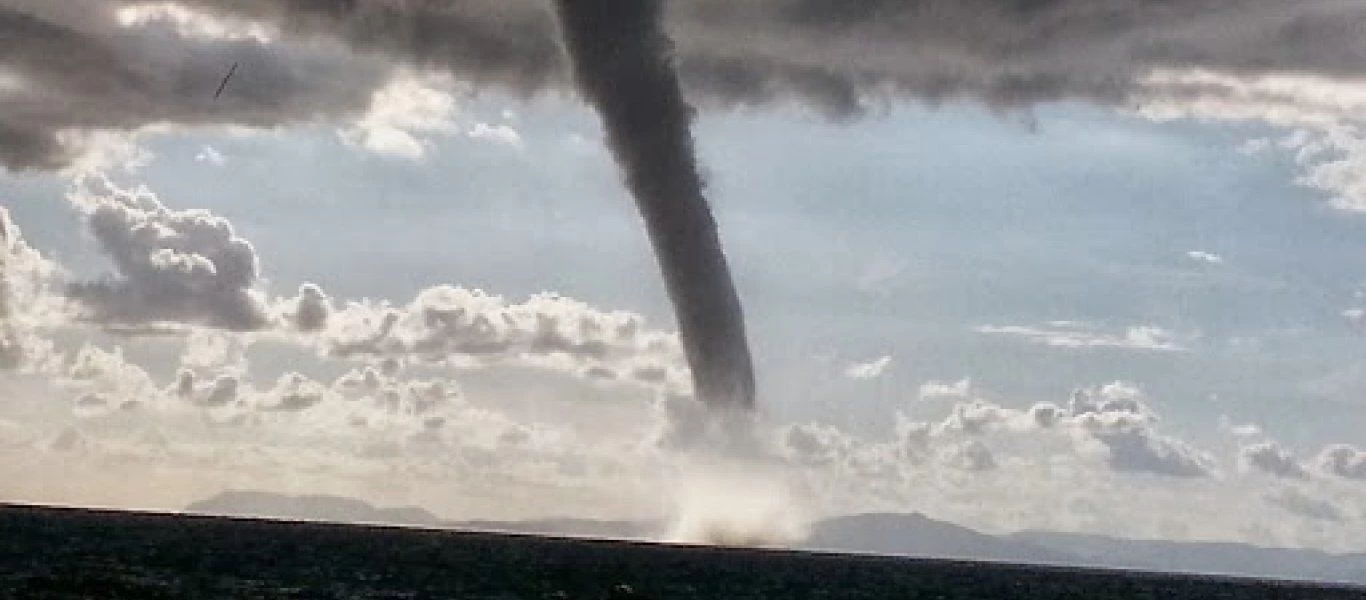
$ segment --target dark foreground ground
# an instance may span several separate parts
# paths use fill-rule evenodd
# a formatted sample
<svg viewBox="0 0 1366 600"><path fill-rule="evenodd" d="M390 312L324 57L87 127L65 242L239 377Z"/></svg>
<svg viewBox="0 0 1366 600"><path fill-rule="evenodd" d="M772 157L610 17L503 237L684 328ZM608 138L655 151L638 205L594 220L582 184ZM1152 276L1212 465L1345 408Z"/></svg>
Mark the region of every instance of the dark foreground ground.
<svg viewBox="0 0 1366 600"><path fill-rule="evenodd" d="M148 600L163 598L533 598L833 598L1095 600L1141 598L1190 599L1366 599L1366 589L1334 588L1295 583L867 556L671 546L479 533L12 506L0 506L0 598L122 598Z"/></svg>

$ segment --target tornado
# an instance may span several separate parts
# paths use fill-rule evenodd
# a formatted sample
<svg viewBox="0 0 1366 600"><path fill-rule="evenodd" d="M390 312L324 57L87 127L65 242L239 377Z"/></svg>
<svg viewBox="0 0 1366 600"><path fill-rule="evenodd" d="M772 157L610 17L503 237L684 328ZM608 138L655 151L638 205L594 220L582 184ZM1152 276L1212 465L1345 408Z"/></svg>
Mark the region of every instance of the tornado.
<svg viewBox="0 0 1366 600"><path fill-rule="evenodd" d="M673 307L697 397L712 410L727 409L752 410L755 402L755 383L741 305L721 245L715 221L705 198L690 129L693 110L684 99L679 79L671 60L672 46L662 27L662 2L658 0L555 0L564 45L581 95L599 112L611 150L644 221Z"/></svg>

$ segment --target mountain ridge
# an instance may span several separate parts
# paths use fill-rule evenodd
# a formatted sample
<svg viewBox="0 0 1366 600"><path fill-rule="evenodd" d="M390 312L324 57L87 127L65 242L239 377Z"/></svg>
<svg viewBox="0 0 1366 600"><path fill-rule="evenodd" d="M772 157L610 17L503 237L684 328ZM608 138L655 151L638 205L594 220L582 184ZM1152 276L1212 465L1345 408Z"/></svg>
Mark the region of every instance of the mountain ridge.
<svg viewBox="0 0 1366 600"><path fill-rule="evenodd" d="M802 550L849 552L1034 564L1079 566L1320 581L1366 585L1366 553L1335 554L1316 550L1271 548L1233 542L1196 542L1130 539L1091 534L1033 531L994 535L915 513L866 513L822 519L812 524L807 539L793 547ZM359 499L316 494L295 496L255 491L227 491L186 506L185 512L213 515L329 521L579 537L642 540L658 539L665 528L664 522L562 518L523 520L444 520L421 507L377 507Z"/></svg>

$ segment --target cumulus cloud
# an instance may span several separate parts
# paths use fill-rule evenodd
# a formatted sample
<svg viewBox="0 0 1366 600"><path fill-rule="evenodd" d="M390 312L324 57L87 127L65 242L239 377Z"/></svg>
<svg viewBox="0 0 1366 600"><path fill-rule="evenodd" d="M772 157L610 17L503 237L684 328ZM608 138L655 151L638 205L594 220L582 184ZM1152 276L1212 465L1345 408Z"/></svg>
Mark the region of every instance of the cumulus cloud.
<svg viewBox="0 0 1366 600"><path fill-rule="evenodd" d="M892 356L883 356L864 363L855 363L846 367L844 371L845 376L852 379L874 379L880 377L890 365L892 361Z"/></svg>
<svg viewBox="0 0 1366 600"><path fill-rule="evenodd" d="M1069 404L1069 424L1103 447L1109 464L1116 471L1143 473L1180 477L1207 477L1213 474L1213 459L1205 452L1178 439L1157 433L1153 426L1157 418L1138 388L1125 382L1114 382L1095 389L1079 389L1074 392Z"/></svg>
<svg viewBox="0 0 1366 600"><path fill-rule="evenodd" d="M259 339L319 350L323 358L398 365L410 363L467 368L502 367L543 369L590 381L622 383L677 394L690 394L688 373L676 333L648 328L644 316L626 311L605 311L554 293L541 293L517 303L483 291L443 285L423 290L407 305L394 306L385 301L344 302L331 297L317 284L304 283L293 298L267 298L256 253L227 220L206 211L171 209L146 187L122 189L99 176L80 179L67 200L84 215L96 242L115 267L111 275L90 281L64 282L59 269L26 245L4 211L0 211L0 229L8 249L0 258L0 348L8 368L54 358L51 341L35 337L29 330L42 323L92 325L127 335L176 333L186 340L180 366L187 374L171 395L210 397L209 404L220 404L236 387L221 377L241 378L246 371L245 350ZM278 386L282 409L310 405L305 382L288 380Z"/></svg>
<svg viewBox="0 0 1366 600"><path fill-rule="evenodd" d="M982 325L972 329L977 333L1018 337L1035 344L1064 348L1111 348L1154 351L1185 351L1186 347L1181 342L1181 336L1164 328L1148 325L1130 326L1118 334L1093 330L1070 322L1056 322L1046 327L1010 325Z"/></svg>
<svg viewBox="0 0 1366 600"><path fill-rule="evenodd" d="M949 448L946 454L946 462L966 471L985 471L997 468L997 462L990 448L979 440L967 440Z"/></svg>
<svg viewBox="0 0 1366 600"><path fill-rule="evenodd" d="M450 134L456 131L456 101L449 77L421 76L411 72L402 71L383 87L374 92L368 110L354 123L341 131L342 140L376 153L417 160L424 157L430 145L427 136L438 134Z"/></svg>
<svg viewBox="0 0 1366 600"><path fill-rule="evenodd" d="M307 283L300 286L298 294L291 302L287 317L295 329L304 332L315 332L325 329L329 318L333 310L330 299L320 287L311 283Z"/></svg>
<svg viewBox="0 0 1366 600"><path fill-rule="evenodd" d="M62 372L57 377L58 385L74 392L77 414L101 414L121 410L137 410L156 403L160 399L158 387L153 379L141 366L127 361L121 348L108 350L86 343L72 356Z"/></svg>
<svg viewBox="0 0 1366 600"><path fill-rule="evenodd" d="M1325 447L1315 458L1314 463L1321 472L1348 479L1366 480L1366 451L1348 444L1335 444Z"/></svg>
<svg viewBox="0 0 1366 600"><path fill-rule="evenodd" d="M1308 473L1290 452L1273 442L1264 442L1241 447L1239 454L1240 459L1245 469L1256 470L1280 477L1299 479L1304 479L1308 477Z"/></svg>
<svg viewBox="0 0 1366 600"><path fill-rule="evenodd" d="M1177 107L1249 100L1218 78L1263 81L1296 77L1332 81L1360 76L1364 53L1352 24L1366 17L1366 8L1331 0L1298 2L1197 0L1176 6L1124 0L1102 4L1077 0L1020 4L978 0L957 3L787 0L670 2L666 18L685 88L706 105L759 105L795 99L835 118L857 115L889 98L907 97L934 103L963 98L1005 109L1056 100L1078 99L1116 106ZM481 88L493 86L521 94L566 87L568 79L553 18L542 3L526 0L479 0L459 3L362 1L325 7L312 2L251 0L75 0L63 3L5 0L2 12L11 51L3 53L8 78L26 83L3 87L3 162L11 167L50 168L70 160L71 151L54 134L69 129L132 130L148 123L278 125L328 117L345 121L365 112L375 91L384 87L398 65L438 71ZM211 89L232 61L242 65L221 102L212 102ZM1315 178L1335 187L1348 186L1339 168ZM411 153L415 146L399 143L385 146ZM1276 99L1272 89L1251 100Z"/></svg>
<svg viewBox="0 0 1366 600"><path fill-rule="evenodd" d="M55 284L60 272L57 266L28 245L6 209L0 205L0 371L14 370L32 366L47 356L50 344L45 343L35 335L35 329L60 318L64 308L56 303L51 289Z"/></svg>
<svg viewBox="0 0 1366 600"><path fill-rule="evenodd" d="M222 407L232 405L238 401L242 385L240 379L236 376L228 374L222 374L207 382L199 382L195 371L188 369L183 369L178 372L172 393L176 397L189 403L207 407Z"/></svg>
<svg viewBox="0 0 1366 600"><path fill-rule="evenodd" d="M584 303L552 293L536 294L523 302L514 303L483 291L451 286L437 286L420 291L410 304L399 307L370 302L352 303L332 314L322 342L325 354L337 357L391 358L436 364L471 365L521 364L590 375L594 378L635 382L668 389L686 390L686 372L676 334L646 329L644 317L626 311L601 311Z"/></svg>
<svg viewBox="0 0 1366 600"><path fill-rule="evenodd" d="M898 413L894 441L887 445L867 444L834 427L815 423L786 427L781 442L787 453L800 463L866 474L895 474L903 471L907 465L937 465L965 471L982 471L1004 468L997 446L1025 454L1045 453L1103 465L1115 473L1158 475L1182 479L1201 479L1215 476L1215 459L1208 453L1182 440L1159 433L1155 427L1157 418L1136 386L1121 381L1075 391L1067 407L1044 401L1026 409L1009 408L980 399L968 399L954 404L947 415L938 421L919 421Z"/></svg>
<svg viewBox="0 0 1366 600"><path fill-rule="evenodd" d="M164 324L193 324L242 331L261 329L267 325L267 307L260 291L258 258L251 244L236 235L230 222L206 211L169 209L147 188L121 189L104 179L85 180L70 195L71 203L85 213L90 231L114 266L115 273L106 279L72 283L66 293L83 308L85 320L102 325L131 327L156 326Z"/></svg>

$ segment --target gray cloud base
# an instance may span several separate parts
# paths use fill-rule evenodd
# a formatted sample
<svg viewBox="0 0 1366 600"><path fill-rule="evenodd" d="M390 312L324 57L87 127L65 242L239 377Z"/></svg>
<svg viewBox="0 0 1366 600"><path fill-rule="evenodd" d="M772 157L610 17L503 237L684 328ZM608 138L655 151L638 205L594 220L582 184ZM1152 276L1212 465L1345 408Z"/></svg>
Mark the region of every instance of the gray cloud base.
<svg viewBox="0 0 1366 600"><path fill-rule="evenodd" d="M969 98L1003 110L1067 98L1121 106L1138 91L1176 100L1221 92L1192 84L1153 84L1142 79L1154 69L1203 69L1242 75L1287 71L1336 78L1360 78L1366 63L1366 44L1357 27L1366 17L1366 4L1336 0L1193 0L1178 3L1135 0L844 0L692 0L668 3L664 23L676 43L675 58L685 90L703 105L730 107L796 102L835 118L852 118L889 99L903 97L934 103ZM7 71L24 82L15 91L0 87L0 161L12 169L53 169L68 163L76 151L57 134L67 130L102 129L129 130L153 123L277 125L356 115L395 63L437 69L477 85L524 94L566 88L570 80L548 3L534 0L483 0L406 2L285 0L182 0L179 4L227 18L262 24L278 36L277 42L184 36L163 20L128 28L116 23L116 11L133 0L0 0L0 75ZM213 101L212 92L233 61L242 65L220 101Z"/></svg>

